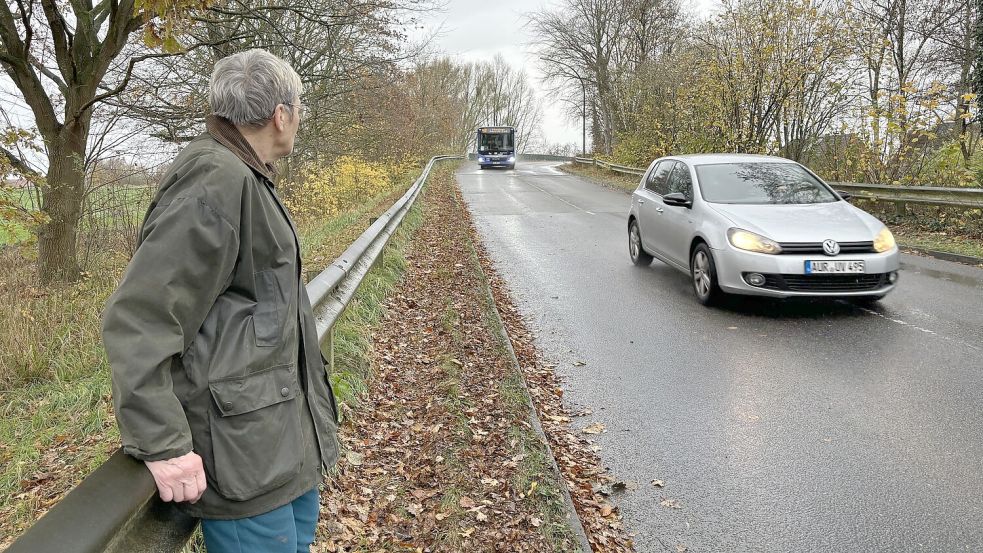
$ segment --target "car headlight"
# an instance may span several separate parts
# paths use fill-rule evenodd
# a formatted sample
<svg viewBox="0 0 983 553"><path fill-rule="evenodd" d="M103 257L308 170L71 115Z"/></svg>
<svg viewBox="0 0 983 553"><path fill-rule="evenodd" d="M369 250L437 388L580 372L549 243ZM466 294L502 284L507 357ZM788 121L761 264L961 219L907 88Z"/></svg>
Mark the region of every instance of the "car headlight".
<svg viewBox="0 0 983 553"><path fill-rule="evenodd" d="M770 239L752 232L741 229L731 228L727 232L729 241L733 246L739 249L758 253L771 254L779 254L782 250L778 243Z"/></svg>
<svg viewBox="0 0 983 553"><path fill-rule="evenodd" d="M485 161L484 157L479 156L478 159L479 162L483 162Z"/></svg>
<svg viewBox="0 0 983 553"><path fill-rule="evenodd" d="M513 156L509 157L508 160L509 162L513 162L515 161L515 157Z"/></svg>
<svg viewBox="0 0 983 553"><path fill-rule="evenodd" d="M896 242L894 237L890 230L886 227L884 227L875 238L873 244L874 252L881 253L889 251L895 248Z"/></svg>

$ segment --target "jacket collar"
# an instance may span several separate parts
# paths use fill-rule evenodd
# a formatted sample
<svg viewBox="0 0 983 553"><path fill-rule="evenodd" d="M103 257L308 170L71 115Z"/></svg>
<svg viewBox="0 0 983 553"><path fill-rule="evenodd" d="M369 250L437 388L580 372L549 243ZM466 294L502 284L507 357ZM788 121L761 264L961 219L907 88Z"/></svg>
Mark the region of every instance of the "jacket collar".
<svg viewBox="0 0 983 553"><path fill-rule="evenodd" d="M224 117L212 114L206 117L206 130L213 138L231 151L248 166L264 177L271 183L276 175L276 170L272 164L266 164L261 161L252 147L234 124Z"/></svg>

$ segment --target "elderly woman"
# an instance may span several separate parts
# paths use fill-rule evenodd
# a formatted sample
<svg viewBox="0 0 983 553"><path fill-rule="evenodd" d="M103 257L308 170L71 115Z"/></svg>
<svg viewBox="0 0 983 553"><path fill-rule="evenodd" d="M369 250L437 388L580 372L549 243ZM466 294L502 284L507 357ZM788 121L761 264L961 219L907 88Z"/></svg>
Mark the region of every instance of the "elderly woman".
<svg viewBox="0 0 983 553"><path fill-rule="evenodd" d="M175 501L188 513L201 519L208 552L309 552L318 515L317 487L324 469L337 461L336 409L319 346L311 306L303 282L296 231L287 210L275 192L273 162L291 152L304 109L300 102L301 82L295 71L282 60L262 50L250 50L224 58L215 65L210 84L211 116L206 120L207 132L189 143L170 166L146 215L137 249L104 314L103 339L112 368L114 404L125 453L144 462L154 477L162 501Z"/></svg>

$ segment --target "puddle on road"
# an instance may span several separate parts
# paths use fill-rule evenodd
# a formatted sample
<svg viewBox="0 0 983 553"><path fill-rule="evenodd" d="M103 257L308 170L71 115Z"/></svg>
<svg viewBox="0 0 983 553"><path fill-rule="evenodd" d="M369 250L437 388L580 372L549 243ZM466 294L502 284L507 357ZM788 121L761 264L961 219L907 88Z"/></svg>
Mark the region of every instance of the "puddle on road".
<svg viewBox="0 0 983 553"><path fill-rule="evenodd" d="M914 274L918 274L971 287L979 288L983 288L983 280L976 278L951 272L914 266L908 263L901 262L901 270Z"/></svg>

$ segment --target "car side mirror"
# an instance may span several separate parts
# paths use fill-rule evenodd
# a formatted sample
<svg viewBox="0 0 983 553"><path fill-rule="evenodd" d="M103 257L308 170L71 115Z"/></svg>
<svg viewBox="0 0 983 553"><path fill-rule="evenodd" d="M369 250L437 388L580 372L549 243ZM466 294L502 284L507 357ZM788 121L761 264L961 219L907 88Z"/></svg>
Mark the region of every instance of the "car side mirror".
<svg viewBox="0 0 983 553"><path fill-rule="evenodd" d="M836 190L837 194L845 201L849 201L853 196L853 195L847 192L840 190Z"/></svg>
<svg viewBox="0 0 983 553"><path fill-rule="evenodd" d="M683 193L676 192L665 195L662 199L666 205L690 208L692 207L692 201L686 197Z"/></svg>

